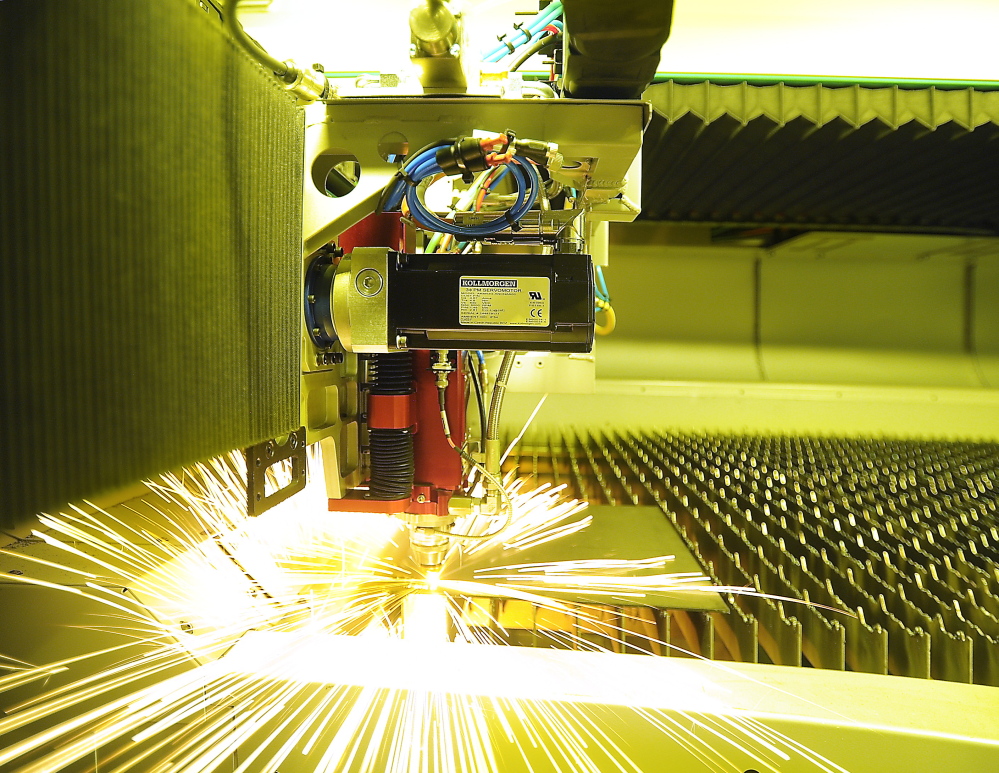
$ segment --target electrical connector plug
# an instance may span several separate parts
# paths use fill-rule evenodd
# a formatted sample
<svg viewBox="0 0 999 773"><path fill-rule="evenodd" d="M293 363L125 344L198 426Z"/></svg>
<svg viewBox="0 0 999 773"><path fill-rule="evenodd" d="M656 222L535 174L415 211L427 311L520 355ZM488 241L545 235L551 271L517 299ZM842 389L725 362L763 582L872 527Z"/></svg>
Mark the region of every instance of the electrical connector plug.
<svg viewBox="0 0 999 773"><path fill-rule="evenodd" d="M561 164L561 156L558 152L558 145L554 143L547 143L542 141L526 139L514 139L513 144L513 151L515 155L520 155L541 166L552 167L556 160Z"/></svg>
<svg viewBox="0 0 999 773"><path fill-rule="evenodd" d="M467 183L472 183L472 173L486 170L490 166L487 156L487 150L480 139L472 137L465 137L457 140L453 143L437 150L435 159L442 172L447 175L461 175L463 180Z"/></svg>

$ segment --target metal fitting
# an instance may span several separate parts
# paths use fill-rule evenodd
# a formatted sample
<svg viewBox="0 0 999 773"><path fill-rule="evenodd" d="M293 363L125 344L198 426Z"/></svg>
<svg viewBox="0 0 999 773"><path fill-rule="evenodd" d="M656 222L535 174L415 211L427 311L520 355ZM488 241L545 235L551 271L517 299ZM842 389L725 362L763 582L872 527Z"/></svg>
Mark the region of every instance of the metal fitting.
<svg viewBox="0 0 999 773"><path fill-rule="evenodd" d="M458 44L462 33L460 18L449 9L445 3L433 1L419 4L411 10L409 20L412 47L417 51L410 56L430 57L457 56L451 53L451 49Z"/></svg>
<svg viewBox="0 0 999 773"><path fill-rule="evenodd" d="M468 79L462 61L464 32L461 14L452 12L444 0L426 0L420 2L411 10L409 19L410 33L410 59L421 69L420 80L426 93L466 93L468 85Z"/></svg>
<svg viewBox="0 0 999 773"><path fill-rule="evenodd" d="M436 376L435 384L437 389L442 390L447 388L449 375L455 370L455 366L451 362L448 350L433 350L431 357L432 361L431 370Z"/></svg>
<svg viewBox="0 0 999 773"><path fill-rule="evenodd" d="M385 282L388 272L388 248L355 248L351 254L340 260L331 279L329 271L324 274L324 281L315 288L316 294L329 299L324 308L329 307L329 325L346 351L365 353L383 353L391 350L386 335L388 324L388 288Z"/></svg>
<svg viewBox="0 0 999 773"><path fill-rule="evenodd" d="M423 568L437 568L443 564L449 544L448 536L423 528L415 528L410 531L410 544L413 555L417 563Z"/></svg>
<svg viewBox="0 0 999 773"><path fill-rule="evenodd" d="M547 143L539 140L523 139L518 138L513 141L515 155L523 156L536 163L543 166L552 166L555 161L561 162L562 155L558 153L558 143Z"/></svg>
<svg viewBox="0 0 999 773"><path fill-rule="evenodd" d="M491 473L495 479L500 476L501 465L500 461L502 453L501 440L488 437L485 441L485 469ZM500 493L492 479L486 478L484 483L486 490L486 496L483 510L486 515L499 515L502 505Z"/></svg>
<svg viewBox="0 0 999 773"><path fill-rule="evenodd" d="M464 495L457 495L450 498L448 504L448 510L450 515L454 517L471 516L482 504L481 498Z"/></svg>
<svg viewBox="0 0 999 773"><path fill-rule="evenodd" d="M331 90L327 79L324 73L315 69L299 69L292 60L288 60L283 63L288 70L282 78L285 83L285 89L291 92L303 103L308 103L331 96Z"/></svg>

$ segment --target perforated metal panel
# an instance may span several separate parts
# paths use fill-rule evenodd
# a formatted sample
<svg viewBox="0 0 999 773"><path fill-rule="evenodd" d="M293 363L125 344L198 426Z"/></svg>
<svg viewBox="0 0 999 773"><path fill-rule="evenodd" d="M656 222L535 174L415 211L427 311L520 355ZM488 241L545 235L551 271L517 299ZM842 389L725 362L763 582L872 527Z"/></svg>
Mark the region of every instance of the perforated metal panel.
<svg viewBox="0 0 999 773"><path fill-rule="evenodd" d="M509 465L600 504L658 505L720 584L746 587L776 597L735 596L731 614L713 613L697 619L697 637L679 635L683 645L706 656L999 685L999 448L996 444L802 437L681 435L664 432L580 434L570 432L524 448Z"/></svg>

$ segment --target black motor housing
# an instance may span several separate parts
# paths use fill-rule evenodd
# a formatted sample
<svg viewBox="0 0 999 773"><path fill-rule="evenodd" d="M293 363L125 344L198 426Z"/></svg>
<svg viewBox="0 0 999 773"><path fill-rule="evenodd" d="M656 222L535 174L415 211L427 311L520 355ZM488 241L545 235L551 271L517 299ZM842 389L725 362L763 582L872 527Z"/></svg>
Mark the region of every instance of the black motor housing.
<svg viewBox="0 0 999 773"><path fill-rule="evenodd" d="M474 349L586 353L592 349L594 330L594 297L592 260L588 254L395 254L389 256L388 297L389 341L404 337L407 349Z"/></svg>

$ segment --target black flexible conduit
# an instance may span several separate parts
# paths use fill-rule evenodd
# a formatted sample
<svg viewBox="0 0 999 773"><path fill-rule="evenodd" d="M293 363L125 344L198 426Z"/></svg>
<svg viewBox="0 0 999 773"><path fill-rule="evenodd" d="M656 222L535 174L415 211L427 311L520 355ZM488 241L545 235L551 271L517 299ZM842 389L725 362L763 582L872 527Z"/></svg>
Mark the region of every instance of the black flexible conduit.
<svg viewBox="0 0 999 773"><path fill-rule="evenodd" d="M263 65L272 71L281 79L288 75L288 66L270 54L254 39L245 31L237 17L237 0L228 0L223 9L225 26L232 36L236 40L255 58Z"/></svg>
<svg viewBox="0 0 999 773"><path fill-rule="evenodd" d="M392 500L405 499L411 497L415 471L412 429L387 429L375 428L369 430L370 465L369 498L377 500ZM370 379L369 394L374 395L407 395L413 393L413 364L411 352L373 355L370 361Z"/></svg>

